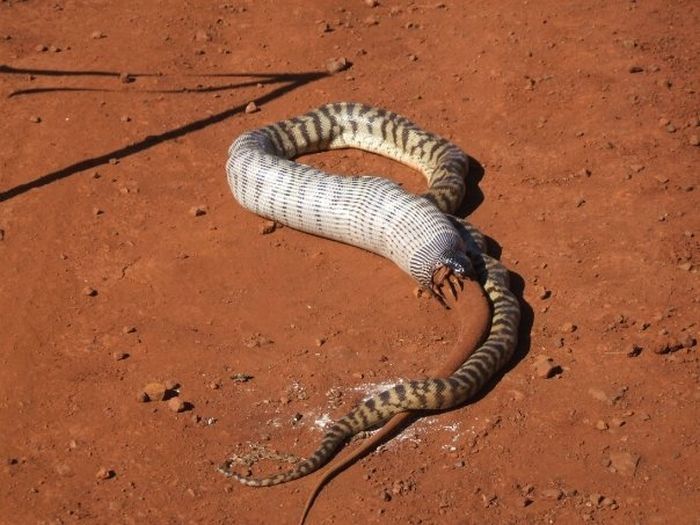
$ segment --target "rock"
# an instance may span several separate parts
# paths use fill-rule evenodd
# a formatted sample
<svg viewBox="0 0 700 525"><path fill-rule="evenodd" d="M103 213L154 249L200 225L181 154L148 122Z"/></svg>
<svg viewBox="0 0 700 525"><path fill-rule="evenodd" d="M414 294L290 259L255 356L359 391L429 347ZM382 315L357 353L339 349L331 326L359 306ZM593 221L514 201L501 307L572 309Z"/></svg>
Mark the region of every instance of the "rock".
<svg viewBox="0 0 700 525"><path fill-rule="evenodd" d="M246 114L250 114L258 112L260 110L256 103L252 101L247 104L245 108L245 112Z"/></svg>
<svg viewBox="0 0 700 525"><path fill-rule="evenodd" d="M560 365L556 364L551 357L541 355L537 357L532 365L535 371L536 376L541 378L548 379L553 377L562 373L562 369Z"/></svg>
<svg viewBox="0 0 700 525"><path fill-rule="evenodd" d="M604 498L601 494L594 493L589 496L589 500L593 507L597 507L600 505Z"/></svg>
<svg viewBox="0 0 700 525"><path fill-rule="evenodd" d="M125 326L121 329L122 334L131 334L136 332L137 330L138 329L134 326L129 325Z"/></svg>
<svg viewBox="0 0 700 525"><path fill-rule="evenodd" d="M4 241L5 235L5 230L0 228L0 241Z"/></svg>
<svg viewBox="0 0 700 525"><path fill-rule="evenodd" d="M628 72L631 73L640 73L644 71L644 69L642 66L636 65L632 65L628 67Z"/></svg>
<svg viewBox="0 0 700 525"><path fill-rule="evenodd" d="M691 134L688 139L688 143L692 146L699 146L700 144L700 137L696 134Z"/></svg>
<svg viewBox="0 0 700 525"><path fill-rule="evenodd" d="M368 7L373 8L378 6L379 5L379 1L377 0L365 0L365 3Z"/></svg>
<svg viewBox="0 0 700 525"><path fill-rule="evenodd" d="M115 361L119 361L127 359L129 356L129 354L125 352L121 351L116 351L112 353L112 356Z"/></svg>
<svg viewBox="0 0 700 525"><path fill-rule="evenodd" d="M194 206L190 208L189 213L194 217L199 217L207 214L208 208L206 205L200 205L198 206Z"/></svg>
<svg viewBox="0 0 700 525"><path fill-rule="evenodd" d="M611 452L609 455L610 463L610 467L615 469L619 474L626 476L634 476L640 460L640 456L626 451L620 452Z"/></svg>
<svg viewBox="0 0 700 525"><path fill-rule="evenodd" d="M642 347L636 344L633 344L627 351L626 353L627 357L636 357L640 355L643 349Z"/></svg>
<svg viewBox="0 0 700 525"><path fill-rule="evenodd" d="M29 121L33 123L41 123L42 121L41 117L34 115L33 115L29 117Z"/></svg>
<svg viewBox="0 0 700 525"><path fill-rule="evenodd" d="M379 23L379 19L375 16L369 15L371 16L366 17L363 21L365 25L370 26L378 25Z"/></svg>
<svg viewBox="0 0 700 525"><path fill-rule="evenodd" d="M326 22L322 22L319 26L319 32L323 34L324 33L332 32L333 30L331 26Z"/></svg>
<svg viewBox="0 0 700 525"><path fill-rule="evenodd" d="M198 42L207 42L212 40L212 38L211 34L204 30L197 30L194 36L194 40Z"/></svg>
<svg viewBox="0 0 700 525"><path fill-rule="evenodd" d="M186 408L186 403L179 397L174 397L168 400L167 405L168 409L176 413L183 412Z"/></svg>
<svg viewBox="0 0 700 525"><path fill-rule="evenodd" d="M544 499L557 501L563 497L563 491L557 488L553 488L551 489L545 489L541 491L541 495Z"/></svg>
<svg viewBox="0 0 700 525"><path fill-rule="evenodd" d="M244 383L249 381L254 378L254 376L244 373L238 373L231 376L231 380L238 383Z"/></svg>
<svg viewBox="0 0 700 525"><path fill-rule="evenodd" d="M609 426L608 425L605 421L601 420L598 420L595 424L595 428L598 430L603 431L608 430Z"/></svg>
<svg viewBox="0 0 700 525"><path fill-rule="evenodd" d="M112 470L108 469L104 467L100 467L96 474L96 479L101 481L103 480L107 480L112 478L115 476L115 472Z"/></svg>
<svg viewBox="0 0 700 525"><path fill-rule="evenodd" d="M658 123L660 127L665 127L670 124L670 120L668 118L662 117L660 119L659 117Z"/></svg>
<svg viewBox="0 0 700 525"><path fill-rule="evenodd" d="M574 323L570 322L565 322L561 327L561 331L564 333L572 333L576 331L577 327Z"/></svg>
<svg viewBox="0 0 700 525"><path fill-rule="evenodd" d="M259 230L260 234L263 235L267 235L273 233L277 228L277 224L275 221L267 220L261 226Z"/></svg>
<svg viewBox="0 0 700 525"><path fill-rule="evenodd" d="M48 50L48 46L47 46L43 44L37 44L34 49L38 52L44 52Z"/></svg>
<svg viewBox="0 0 700 525"><path fill-rule="evenodd" d="M352 63L344 57L340 57L338 58L333 58L327 61L326 65L326 69L330 74L334 74L349 69L352 65Z"/></svg>
<svg viewBox="0 0 700 525"><path fill-rule="evenodd" d="M89 297L94 297L98 295L98 291L95 289L88 286L87 286L82 289L82 294Z"/></svg>
<svg viewBox="0 0 700 525"><path fill-rule="evenodd" d="M162 401L165 397L167 389L163 383L153 382L146 385L142 390L147 395L149 400L154 401Z"/></svg>
<svg viewBox="0 0 700 525"><path fill-rule="evenodd" d="M642 171L646 167L642 164L631 164L629 167L633 172L638 173Z"/></svg>
<svg viewBox="0 0 700 525"><path fill-rule="evenodd" d="M611 401L607 394L603 391L599 389L595 388L589 388L588 393L595 399L599 401L611 404Z"/></svg>
<svg viewBox="0 0 700 525"><path fill-rule="evenodd" d="M131 83L135 81L135 78L130 74L126 72L122 72L121 74L120 72L119 78L120 82L125 83Z"/></svg>
<svg viewBox="0 0 700 525"><path fill-rule="evenodd" d="M102 31L98 30L94 31L93 31L90 36L93 39L101 39L106 38L106 36Z"/></svg>
<svg viewBox="0 0 700 525"><path fill-rule="evenodd" d="M131 121L131 117L127 115L124 115L120 117L120 121L123 123L127 123Z"/></svg>
<svg viewBox="0 0 700 525"><path fill-rule="evenodd" d="M408 57L409 61L411 61L413 62L418 60L418 56L414 54L409 54Z"/></svg>
<svg viewBox="0 0 700 525"><path fill-rule="evenodd" d="M674 133L678 130L677 129L673 124L668 124L665 128L665 130L669 133Z"/></svg>
<svg viewBox="0 0 700 525"><path fill-rule="evenodd" d="M663 354L672 353L682 349L684 346L682 342L677 340L668 340L656 345L653 350L654 353L659 354Z"/></svg>
<svg viewBox="0 0 700 525"><path fill-rule="evenodd" d="M615 427L619 428L625 425L625 420L620 418L612 418L611 420L611 424Z"/></svg>
<svg viewBox="0 0 700 525"><path fill-rule="evenodd" d="M165 388L169 391L173 391L180 387L180 386L179 382L173 379L169 379L163 382Z"/></svg>
<svg viewBox="0 0 700 525"><path fill-rule="evenodd" d="M149 398L147 394L142 390L141 390L137 393L136 398L136 400L141 403L149 402Z"/></svg>
<svg viewBox="0 0 700 525"><path fill-rule="evenodd" d="M678 268L684 271L690 271L693 267L692 263L688 262L683 262L685 263L678 264Z"/></svg>
<svg viewBox="0 0 700 525"><path fill-rule="evenodd" d="M92 211L93 213L93 215L98 216L104 214L104 210L100 209L101 208L94 207Z"/></svg>
<svg viewBox="0 0 700 525"><path fill-rule="evenodd" d="M521 496L523 497L518 497L516 501L516 505L523 508L528 506L533 503L533 499L531 497L527 496Z"/></svg>
<svg viewBox="0 0 700 525"><path fill-rule="evenodd" d="M551 291L547 289L547 288L543 286L539 286L537 289L537 295L540 300L545 300L551 297Z"/></svg>

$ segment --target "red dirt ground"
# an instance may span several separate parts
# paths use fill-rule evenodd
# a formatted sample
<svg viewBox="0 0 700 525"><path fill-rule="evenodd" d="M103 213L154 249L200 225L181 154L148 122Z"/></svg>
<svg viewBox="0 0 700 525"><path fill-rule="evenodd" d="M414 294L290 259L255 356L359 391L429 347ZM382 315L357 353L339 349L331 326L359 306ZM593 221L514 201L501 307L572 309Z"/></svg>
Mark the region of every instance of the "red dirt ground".
<svg viewBox="0 0 700 525"><path fill-rule="evenodd" d="M0 346L0 521L4 523L295 523L315 477L268 489L243 488L214 471L227 455L248 453L251 443L304 456L323 436L317 420L341 416L368 388L434 369L456 338L459 321L433 302L413 297L413 282L388 260L286 228L261 236L262 220L240 207L230 195L223 168L229 143L242 131L333 101L352 100L387 107L458 143L484 167L471 219L499 244L523 302L522 342L511 367L474 404L422 420L332 481L314 506L309 523L698 523L700 505L698 320L699 218L698 2L594 1L446 2L382 0L373 9L363 1L112 2L3 0L0 4L0 309L3 318ZM424 186L419 175L373 155L346 150L302 159L331 171L392 176L416 192ZM174 414L165 403L138 403L136 395L146 382L175 380L190 410ZM563 371L551 379L539 378L533 365L541 355L550 357ZM353 63L348 71L324 76L327 61L342 56ZM247 115L242 109L254 99L262 110ZM237 372L254 376L248 383L231 380ZM255 471L276 468L265 461Z"/></svg>

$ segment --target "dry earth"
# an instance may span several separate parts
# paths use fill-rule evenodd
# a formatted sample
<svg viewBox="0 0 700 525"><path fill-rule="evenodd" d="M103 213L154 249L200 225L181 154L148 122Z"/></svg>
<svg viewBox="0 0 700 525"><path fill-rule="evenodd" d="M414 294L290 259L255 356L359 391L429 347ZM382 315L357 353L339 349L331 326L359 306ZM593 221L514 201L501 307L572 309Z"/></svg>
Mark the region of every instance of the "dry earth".
<svg viewBox="0 0 700 525"><path fill-rule="evenodd" d="M322 436L322 421L342 415L366 390L433 369L455 340L459 321L431 301L414 298L412 281L389 262L351 247L285 229L261 236L262 220L241 208L230 196L223 171L227 147L239 132L333 101L352 100L388 107L455 141L478 161L479 190L470 200L473 221L495 240L523 301L522 342L511 367L472 405L424 419L335 479L323 492L311 515L311 523L699 523L700 496L698 323L699 205L699 4L691 0L459 2L380 0L375 8L360 0L165 2L29 1L0 1L0 311L0 521L4 523L295 523L313 479L257 490L233 484L214 469L230 453L246 454L251 443L304 456ZM367 154L347 150L302 159L333 172L380 174L420 192L421 178L406 168ZM176 414L165 402L139 403L136 392L151 381L175 381L185 410ZM548 379L537 376L542 356L551 358L559 373ZM352 68L326 75L327 61L346 57ZM243 111L254 100L260 111ZM261 461L254 470L276 468Z"/></svg>

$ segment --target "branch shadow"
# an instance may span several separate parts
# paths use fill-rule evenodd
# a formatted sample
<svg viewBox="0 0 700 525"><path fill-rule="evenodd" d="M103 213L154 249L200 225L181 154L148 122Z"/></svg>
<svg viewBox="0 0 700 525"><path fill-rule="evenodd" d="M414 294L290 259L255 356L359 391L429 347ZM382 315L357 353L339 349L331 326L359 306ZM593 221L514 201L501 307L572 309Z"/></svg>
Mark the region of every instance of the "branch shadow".
<svg viewBox="0 0 700 525"><path fill-rule="evenodd" d="M122 159L141 152L164 142L178 138L218 123L244 111L246 104L241 104L218 113L156 135L150 135L137 142L69 165L41 176L31 181L16 186L0 193L0 203L23 194L33 189L39 188L71 176L79 172L97 167L107 163L112 159ZM313 81L329 76L328 72L306 72L294 74L267 75L269 84L282 82L286 83L270 92L256 98L257 103L264 104L269 102ZM89 74L93 72L63 72L47 70L19 70L2 65L0 73L25 74L32 71L50 75L69 74ZM258 81L253 81L221 87L224 89L230 89L262 83ZM247 76L260 77L259 72L250 74L230 74L227 76ZM99 71L95 74L114 76L112 72Z"/></svg>

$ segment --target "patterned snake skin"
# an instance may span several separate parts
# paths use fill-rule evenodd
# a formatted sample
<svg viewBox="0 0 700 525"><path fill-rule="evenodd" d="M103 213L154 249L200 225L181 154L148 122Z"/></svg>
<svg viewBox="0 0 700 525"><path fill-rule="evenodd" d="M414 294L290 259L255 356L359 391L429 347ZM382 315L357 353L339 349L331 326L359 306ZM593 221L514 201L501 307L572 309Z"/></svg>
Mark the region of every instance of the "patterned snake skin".
<svg viewBox="0 0 700 525"><path fill-rule="evenodd" d="M230 148L226 168L230 187L239 203L255 213L300 230L358 246L391 259L444 304L446 289L455 295L462 278L473 276L481 283L492 304L493 312L490 330L483 344L449 377L401 383L364 401L330 427L314 453L289 471L263 478L246 477L230 471L234 461L228 461L218 470L248 486L270 486L301 478L329 462L336 450L356 434L386 421L396 414L409 410L443 410L459 405L475 394L511 357L517 343L517 331L520 319L519 303L509 288L508 272L499 262L484 253L484 238L471 224L451 216L464 198L468 158L455 144L421 129L404 117L385 110L354 103L337 103L324 106L300 116L245 133L236 139ZM303 154L347 147L362 149L402 162L421 171L428 180L428 192L421 196L410 194L393 182L378 177L332 175L289 160Z"/></svg>

